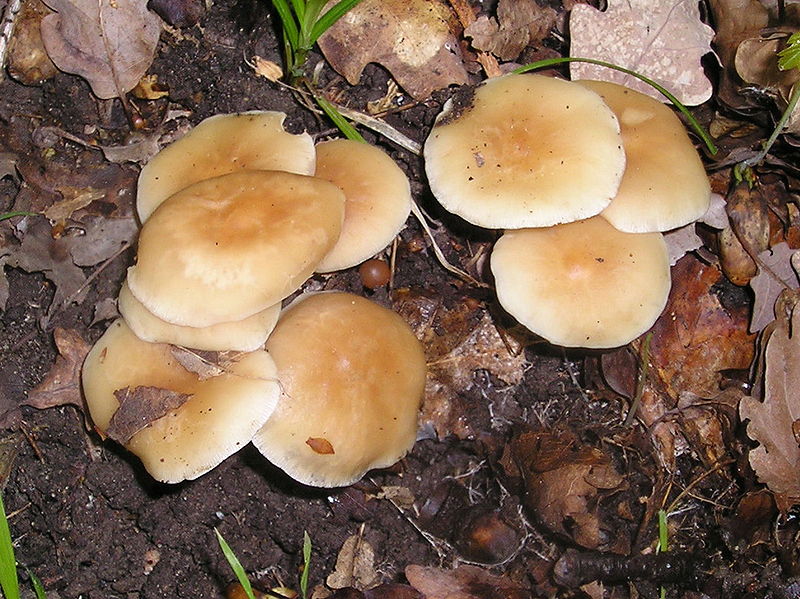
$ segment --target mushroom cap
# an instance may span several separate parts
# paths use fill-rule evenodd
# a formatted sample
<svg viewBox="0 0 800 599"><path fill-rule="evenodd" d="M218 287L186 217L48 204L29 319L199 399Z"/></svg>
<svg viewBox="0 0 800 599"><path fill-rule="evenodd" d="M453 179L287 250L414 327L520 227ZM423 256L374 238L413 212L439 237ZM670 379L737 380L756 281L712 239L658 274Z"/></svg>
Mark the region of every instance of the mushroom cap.
<svg viewBox="0 0 800 599"><path fill-rule="evenodd" d="M170 483L196 478L208 471L249 442L273 411L279 396L275 365L268 353L262 350L238 355L219 375L204 379L182 366L172 352L173 345L147 343L137 338L123 320L119 319L113 323L88 354L82 370L82 386L91 417L98 430L104 435L120 405L114 391L151 387L189 395L184 403L145 425L126 442L125 447L139 457L150 474L157 480Z"/></svg>
<svg viewBox="0 0 800 599"><path fill-rule="evenodd" d="M119 311L135 335L145 341L152 343L164 343L206 351L254 351L263 345L277 322L281 307L280 303L273 305L251 316L238 321L220 323L206 327L188 327L169 323L152 314L132 295L126 281L120 291L118 302Z"/></svg>
<svg viewBox="0 0 800 599"><path fill-rule="evenodd" d="M339 235L344 213L344 195L339 188L322 179L276 171L239 171L196 183L172 196L157 209L144 225L140 233L137 263L128 270L128 284L131 292L152 314L168 322L185 326L201 327L244 319L277 303L297 289L310 276L321 259L333 246Z"/></svg>
<svg viewBox="0 0 800 599"><path fill-rule="evenodd" d="M337 139L317 144L316 176L331 182L341 188L345 195L345 216L341 234L336 244L317 267L317 272L328 272L345 269L359 264L385 248L402 229L410 213L412 199L408 177L388 155L375 146L346 139Z"/></svg>
<svg viewBox="0 0 800 599"><path fill-rule="evenodd" d="M664 309L671 284L668 251L661 233L623 233L599 216L587 220L545 228L507 231L497 242L491 256L491 268L495 278L498 299L503 308L530 330L554 344L568 347L609 348L624 345L648 330Z"/></svg>
<svg viewBox="0 0 800 599"><path fill-rule="evenodd" d="M590 217L604 209L615 195L625 168L625 157L616 117L596 93L568 81L537 75L512 74L489 80L475 89L472 96L463 97L469 90L449 100L424 146L425 166L431 189L440 203L448 210L479 226L491 228L516 228L548 226Z"/></svg>
<svg viewBox="0 0 800 599"><path fill-rule="evenodd" d="M355 482L371 469L389 466L399 460L412 446L416 438L418 411L424 390L426 374L425 356L420 343L399 315L362 297L339 291L303 295L283 312L266 345L277 365L282 394L275 412L254 437L253 443L268 459L302 484L325 487L344 486Z"/></svg>
<svg viewBox="0 0 800 599"><path fill-rule="evenodd" d="M314 175L315 153L312 138L306 133L295 135L284 131L283 126L286 114L274 111L251 111L241 113L215 115L204 120L183 137L163 149L144 166L138 179L137 198L137 210L141 223L145 222L160 203L178 191L198 181L243 169L288 171L297 174Z"/></svg>
<svg viewBox="0 0 800 599"><path fill-rule="evenodd" d="M577 81L580 85L599 94L618 118L627 159L627 165L617 194L601 215L619 229L630 233L664 231L683 226L702 217L710 205L710 184L700 157L680 120L671 109L656 99L618 84L600 81Z"/></svg>

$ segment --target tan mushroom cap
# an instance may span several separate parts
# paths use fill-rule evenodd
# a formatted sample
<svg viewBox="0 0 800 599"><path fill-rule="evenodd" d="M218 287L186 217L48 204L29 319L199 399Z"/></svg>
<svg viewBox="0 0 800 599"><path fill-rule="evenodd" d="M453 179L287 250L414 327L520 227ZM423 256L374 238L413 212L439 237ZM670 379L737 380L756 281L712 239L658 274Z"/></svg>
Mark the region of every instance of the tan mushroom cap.
<svg viewBox="0 0 800 599"><path fill-rule="evenodd" d="M341 234L337 243L317 267L317 272L328 272L345 269L359 264L384 249L402 229L410 213L412 199L408 178L395 162L381 150L372 145L345 139L339 139L319 143L316 147L317 157L316 176L329 181L341 188L345 195L345 216Z"/></svg>
<svg viewBox="0 0 800 599"><path fill-rule="evenodd" d="M132 295L126 281L121 288L118 300L119 311L135 335L145 341L152 343L164 343L206 351L254 351L263 345L276 324L282 307L279 303L242 320L221 323L207 327L187 327L166 322L150 312Z"/></svg>
<svg viewBox="0 0 800 599"><path fill-rule="evenodd" d="M140 233L137 263L128 270L128 284L131 292L151 313L168 322L185 326L202 327L244 319L277 303L297 289L310 276L321 259L331 249L338 238L344 214L344 195L339 188L322 179L275 171L240 171L199 182L177 193L162 204L145 224Z"/></svg>
<svg viewBox="0 0 800 599"><path fill-rule="evenodd" d="M228 365L222 374L204 380L178 363L170 345L146 343L137 338L122 319L113 323L88 354L83 366L82 379L83 390L92 420L99 431L104 434L120 404L114 392L119 390L152 387L190 395L185 402L135 433L126 444L126 448L139 457L150 474L162 482L173 483L200 476L248 443L274 410L279 394L274 362L266 351L261 350L240 355Z"/></svg>
<svg viewBox="0 0 800 599"><path fill-rule="evenodd" d="M371 469L389 466L401 458L412 446L416 438L418 411L424 390L426 373L425 357L420 343L400 316L390 310L361 297L342 292L325 292L303 296L284 311L266 345L277 365L282 394L275 412L255 436L253 443L272 462L303 484L324 487L344 486L355 482Z"/></svg>
<svg viewBox="0 0 800 599"><path fill-rule="evenodd" d="M680 120L672 110L654 98L614 83L598 81L577 81L580 85L599 94L618 118L627 159L627 166L617 194L601 215L619 229L630 233L664 231L683 226L702 217L710 205L710 184L700 157Z"/></svg>
<svg viewBox="0 0 800 599"><path fill-rule="evenodd" d="M664 309L671 284L668 253L661 233L625 233L618 230L600 216L585 220L547 228L507 231L496 244L491 257L491 268L495 278L498 299L501 305L524 326L554 344L568 347L609 348L624 345L648 330Z"/></svg>
<svg viewBox="0 0 800 599"><path fill-rule="evenodd" d="M475 89L471 97L456 96L447 103L425 144L424 152L427 176L434 195L446 209L479 226L491 228L541 227L591 217L604 209L615 195L625 168L625 157L616 117L597 94L573 83L545 76L512 74L489 80Z"/></svg>
<svg viewBox="0 0 800 599"><path fill-rule="evenodd" d="M312 138L306 133L295 135L284 131L283 124L286 114L273 111L251 111L241 113L216 115L204 120L182 138L163 149L144 166L138 180L137 209L140 220L143 224L160 203L173 194L198 181L243 169L278 170L307 175L314 175L315 153Z"/></svg>

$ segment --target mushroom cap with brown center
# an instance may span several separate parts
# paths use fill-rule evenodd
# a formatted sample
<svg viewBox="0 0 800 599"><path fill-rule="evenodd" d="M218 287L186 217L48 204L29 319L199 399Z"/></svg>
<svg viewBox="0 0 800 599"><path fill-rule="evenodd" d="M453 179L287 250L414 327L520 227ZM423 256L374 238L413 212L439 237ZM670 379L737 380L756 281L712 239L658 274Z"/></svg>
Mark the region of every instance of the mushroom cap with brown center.
<svg viewBox="0 0 800 599"><path fill-rule="evenodd" d="M670 108L653 98L618 84L600 81L577 81L580 85L599 94L618 117L627 160L627 166L616 196L601 214L618 229L631 233L665 231L686 225L702 217L710 205L710 184L700 157L680 120Z"/></svg>
<svg viewBox="0 0 800 599"><path fill-rule="evenodd" d="M345 216L341 234L336 244L317 267L317 272L328 272L345 269L359 264L384 249L402 229L410 213L412 198L408 178L393 160L379 148L368 144L346 139L338 139L320 143L316 145L317 159L316 176L329 181L341 188L345 195Z"/></svg>
<svg viewBox="0 0 800 599"><path fill-rule="evenodd" d="M138 339L121 318L114 322L87 355L82 372L82 386L92 420L101 434L108 432L120 408L120 398L137 396L128 413L141 414L141 427L126 427L131 435L123 445L141 459L149 473L159 481L172 483L198 477L247 444L273 411L279 396L275 365L268 353L262 350L240 354L226 364L224 370L207 379L183 366L176 356L174 346L148 343ZM171 394L183 397L184 401L176 407L164 407L157 402Z"/></svg>
<svg viewBox="0 0 800 599"><path fill-rule="evenodd" d="M283 124L286 114L274 111L252 111L240 113L215 115L204 120L183 137L163 149L144 166L138 179L137 210L141 223L145 222L160 203L173 194L196 182L242 169L277 170L307 175L314 175L315 153L312 138L306 133L295 135L284 131Z"/></svg>
<svg viewBox="0 0 800 599"><path fill-rule="evenodd" d="M399 460L412 446L416 438L418 411L425 387L426 365L423 349L408 325L394 312L362 297L340 292L325 292L303 296L285 310L266 345L276 363L282 392L278 407L254 438L253 443L268 459L303 484L328 487L349 485L371 469L389 466Z"/></svg>
<svg viewBox="0 0 800 599"><path fill-rule="evenodd" d="M425 168L433 194L446 209L479 226L490 228L515 228L548 226L590 217L604 209L617 192L625 167L625 157L617 119L598 94L571 82L539 75L520 75L512 74L488 80L473 90L463 91L448 102L425 143Z"/></svg>
<svg viewBox="0 0 800 599"><path fill-rule="evenodd" d="M507 231L497 242L491 255L491 268L495 278L498 299L503 308L530 330L554 344L568 347L609 348L626 344L649 329L664 309L671 284L668 252L661 233L623 233L599 216L587 220L544 228Z"/></svg>
<svg viewBox="0 0 800 599"><path fill-rule="evenodd" d="M279 303L239 321L225 322L205 327L187 327L166 322L149 312L133 295L125 281L118 296L118 306L120 313L136 336L145 341L152 343L164 343L206 351L253 351L262 346L277 322L281 307Z"/></svg>
<svg viewBox="0 0 800 599"><path fill-rule="evenodd" d="M128 270L128 284L131 292L149 311L162 320L184 326L202 327L244 319L277 303L297 289L312 273L323 256L331 249L338 238L344 214L344 195L339 188L322 179L276 171L239 171L199 182L177 193L161 204L145 224L140 233L137 263Z"/></svg>

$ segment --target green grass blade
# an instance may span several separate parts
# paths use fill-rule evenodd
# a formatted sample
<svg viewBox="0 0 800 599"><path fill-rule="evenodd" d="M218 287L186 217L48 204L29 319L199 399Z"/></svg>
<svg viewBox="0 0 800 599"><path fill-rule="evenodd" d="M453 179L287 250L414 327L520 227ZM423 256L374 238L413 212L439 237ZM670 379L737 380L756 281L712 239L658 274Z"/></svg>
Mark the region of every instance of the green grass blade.
<svg viewBox="0 0 800 599"><path fill-rule="evenodd" d="M300 587L302 599L307 599L308 581L310 569L310 564L312 549L312 545L310 537L306 531L304 531L303 544L303 571L300 580Z"/></svg>
<svg viewBox="0 0 800 599"><path fill-rule="evenodd" d="M27 570L33 589L37 599L46 599L46 593L43 585L38 577L34 573L29 570Z"/></svg>
<svg viewBox="0 0 800 599"><path fill-rule="evenodd" d="M306 15L306 0L291 0L292 6L297 17L297 22L301 24L303 23Z"/></svg>
<svg viewBox="0 0 800 599"><path fill-rule="evenodd" d="M19 585L13 546L11 538L9 526L2 499L0 496L0 583L5 599L20 599Z"/></svg>
<svg viewBox="0 0 800 599"><path fill-rule="evenodd" d="M318 19L311 30L310 40L312 44L316 42L320 36L345 14L362 0L341 0Z"/></svg>
<svg viewBox="0 0 800 599"><path fill-rule="evenodd" d="M38 213L23 211L17 211L13 212L4 213L0 214L0 221L6 220L14 217L21 216L34 216Z"/></svg>
<svg viewBox="0 0 800 599"><path fill-rule="evenodd" d="M658 553L668 551L668 536L667 515L665 510L662 509L658 511L658 519L659 541L656 549Z"/></svg>
<svg viewBox="0 0 800 599"><path fill-rule="evenodd" d="M710 136L684 105L668 90L653 80L639 73L615 64L595 59L576 57L563 57L538 61L518 68L511 72L518 74L570 62L582 62L602 66L628 74L646 83L661 93L687 118L692 128L702 140L711 154L715 155L718 151Z"/></svg>
<svg viewBox="0 0 800 599"><path fill-rule="evenodd" d="M326 114L347 139L367 143L361 135L349 121L342 116L333 104L326 99L320 96L314 96L317 103Z"/></svg>
<svg viewBox="0 0 800 599"><path fill-rule="evenodd" d="M295 22L293 13L286 1L287 0L272 0L272 3L278 13L281 20L284 35L293 50L296 50L299 42L299 34L297 26Z"/></svg>
<svg viewBox="0 0 800 599"><path fill-rule="evenodd" d="M220 547L222 552L236 576L238 581L244 590L249 599L255 599L251 584L243 567L231 548L222 536L215 526L214 530Z"/></svg>

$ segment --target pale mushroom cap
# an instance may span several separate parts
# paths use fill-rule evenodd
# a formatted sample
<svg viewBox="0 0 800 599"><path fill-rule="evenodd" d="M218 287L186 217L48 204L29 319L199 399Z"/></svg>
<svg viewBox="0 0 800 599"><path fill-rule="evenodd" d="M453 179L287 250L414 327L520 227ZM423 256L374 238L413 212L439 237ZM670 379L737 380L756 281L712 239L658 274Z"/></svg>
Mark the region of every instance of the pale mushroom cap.
<svg viewBox="0 0 800 599"><path fill-rule="evenodd" d="M599 216L587 220L546 228L507 231L496 244L491 257L491 268L495 278L498 299L501 305L524 326L554 344L568 347L609 348L624 345L649 329L665 307L671 283L668 253L661 233L623 233Z"/></svg>
<svg viewBox="0 0 800 599"><path fill-rule="evenodd" d="M344 138L320 143L316 147L317 157L316 176L331 182L341 188L345 195L345 216L341 234L337 243L317 267L317 272L327 272L345 269L359 264L385 248L402 229L410 213L412 199L408 178L395 162L378 147Z"/></svg>
<svg viewBox="0 0 800 599"><path fill-rule="evenodd" d="M472 97L450 99L424 145L425 168L433 194L446 209L479 226L491 228L515 228L548 226L590 217L604 209L616 194L625 166L625 157L616 117L596 93L570 82L538 75L506 75L486 82L475 89Z"/></svg>
<svg viewBox="0 0 800 599"><path fill-rule="evenodd" d="M627 159L627 166L616 196L601 214L618 229L631 233L665 231L683 226L702 217L710 205L710 184L700 157L680 120L670 108L653 98L615 83L596 81L577 81L580 85L599 94L618 118Z"/></svg>
<svg viewBox="0 0 800 599"><path fill-rule="evenodd" d="M128 284L131 292L150 312L163 320L185 326L201 327L243 319L274 305L299 288L338 239L344 212L344 195L339 188L322 179L275 171L240 171L196 183L171 197L156 210L141 229L137 263L128 270Z"/></svg>
<svg viewBox="0 0 800 599"><path fill-rule="evenodd" d="M425 357L420 343L399 315L362 297L340 292L326 292L304 296L285 310L266 345L277 364L282 394L276 411L254 438L253 443L272 462L303 484L326 487L343 486L355 482L371 469L389 466L397 461L412 447L416 436L418 411L424 390L426 373ZM319 453L328 444L333 453Z"/></svg>
<svg viewBox="0 0 800 599"><path fill-rule="evenodd" d="M140 458L148 472L157 480L172 483L195 478L208 471L249 442L273 411L279 396L275 365L268 353L263 350L242 354L226 367L224 373L204 380L180 365L169 345L149 343L139 340L121 319L114 322L90 351L84 363L82 375L83 390L92 420L100 432L106 431L119 403L113 392L127 388L154 387L191 395L183 404L150 423L132 436L126 447Z"/></svg>
<svg viewBox="0 0 800 599"><path fill-rule="evenodd" d="M281 307L280 302L242 320L221 323L207 327L187 327L166 322L150 312L132 295L126 281L121 288L118 300L119 311L131 329L140 339L152 343L166 343L206 351L253 351L262 346L277 322Z"/></svg>
<svg viewBox="0 0 800 599"><path fill-rule="evenodd" d="M198 181L243 169L266 170L278 170L307 175L314 175L315 155L312 138L306 133L296 135L286 132L283 127L285 113L272 111L251 111L241 113L216 115L204 120L182 138L163 149L143 167L138 180L137 199L137 210L141 223L145 222L161 202L182 189Z"/></svg>

